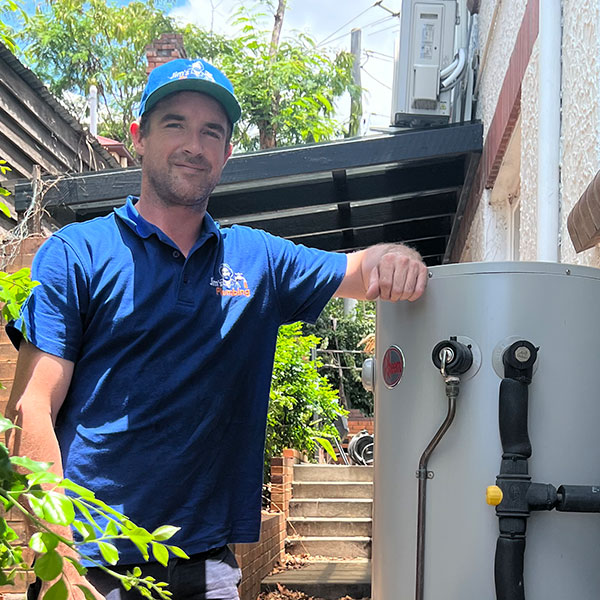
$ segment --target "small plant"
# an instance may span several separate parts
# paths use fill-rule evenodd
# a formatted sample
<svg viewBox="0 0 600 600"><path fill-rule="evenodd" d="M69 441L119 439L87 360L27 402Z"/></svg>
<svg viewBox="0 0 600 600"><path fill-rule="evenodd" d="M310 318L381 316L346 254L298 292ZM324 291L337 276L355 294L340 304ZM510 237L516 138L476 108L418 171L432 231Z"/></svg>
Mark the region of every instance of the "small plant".
<svg viewBox="0 0 600 600"><path fill-rule="evenodd" d="M0 443L0 501L6 513L11 510L20 512L37 530L29 540L29 545L38 555L32 570L43 581L58 580L44 593L44 600L67 600L69 593L63 574L65 561L69 561L81 576L87 572L80 560L85 559L119 580L126 590L135 587L144 597L169 599L171 595L164 582L158 582L152 577L143 577L141 569L137 567L123 575L86 556L79 548L84 543L96 543L107 564L115 565L120 555L112 541L128 539L138 548L144 560L148 560L151 552L154 559L166 567L170 554L187 559L187 554L176 546L165 544L180 528L171 526L162 526L151 532L137 525L125 516L95 497L93 492L67 479L63 479L50 471L51 464L34 461L26 457L11 456L5 444ZM22 548L16 544L17 535L3 515L0 519L0 586L13 584L18 569L29 569L22 556ZM69 540L53 531L51 525L74 527L80 535L81 541ZM6 418L0 416L0 434L16 427ZM79 557L63 556L57 551L58 544L63 544ZM87 600L95 600L91 590L83 585L79 585ZM97 517L102 517L108 524L102 529L98 524ZM75 509L83 516L83 520L77 519Z"/></svg>
<svg viewBox="0 0 600 600"><path fill-rule="evenodd" d="M335 460L335 454L330 440L340 437L333 424L336 418L347 413L339 404L337 391L333 389L326 378L319 374L320 360L311 360L311 353L320 341L315 335L302 335L302 324L296 323L280 327L278 335L271 386L269 410L267 420L266 464L267 468L271 457L280 455L285 448L293 448L309 455L314 452L316 442L320 444Z"/></svg>

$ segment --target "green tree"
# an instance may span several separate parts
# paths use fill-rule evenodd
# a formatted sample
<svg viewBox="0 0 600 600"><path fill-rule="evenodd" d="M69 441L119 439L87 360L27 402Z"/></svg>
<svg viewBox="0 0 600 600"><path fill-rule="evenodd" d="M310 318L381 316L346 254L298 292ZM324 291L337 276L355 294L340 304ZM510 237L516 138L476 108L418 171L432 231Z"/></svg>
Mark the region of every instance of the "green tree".
<svg viewBox="0 0 600 600"><path fill-rule="evenodd" d="M87 96L90 85L96 84L101 102L99 133L126 142L128 138L128 127L135 117L135 109L146 81L145 47L162 34L176 29L174 22L163 13L167 6L153 0L135 1L121 5L103 0L52 0L39 5L19 36L26 48L24 59L41 79L48 84L53 93L64 100L66 91L81 96Z"/></svg>
<svg viewBox="0 0 600 600"><path fill-rule="evenodd" d="M27 16L19 3L12 0L0 0L0 41L5 45L13 52L17 51L17 47L14 40L16 28L27 22Z"/></svg>
<svg viewBox="0 0 600 600"><path fill-rule="evenodd" d="M273 15L260 12L260 7L253 9L240 9L232 24L240 30L235 38L226 41L213 38L213 44L221 46L221 50L210 56L232 81L242 108L242 119L238 126L236 142L244 151L316 142L344 136L344 126L334 119L335 101L345 93L356 94L361 93L352 82L353 55L345 52L334 54L318 47L308 35L301 33L279 40L267 26ZM206 48L206 36L199 36L196 28L189 28L184 39L189 55L200 55Z"/></svg>
<svg viewBox="0 0 600 600"><path fill-rule="evenodd" d="M314 451L316 442L322 444L329 453L333 453L330 440L340 437L333 424L338 415L348 413L338 404L338 395L325 377L319 374L318 369L321 365L321 360L311 360L311 353L320 341L315 335L303 335L300 322L290 325L282 326L279 331L275 356L268 414L265 465L267 469L271 457L280 455L284 448L293 448L311 455Z"/></svg>
<svg viewBox="0 0 600 600"><path fill-rule="evenodd" d="M251 9L242 8L232 21L232 35L225 36L206 31L192 25L180 25L165 14L167 6L160 0L133 1L124 5L103 0L49 0L39 5L20 35L26 50L23 58L56 95L65 99L65 92L86 96L92 83L98 87L101 107L99 111L99 133L129 143L128 127L133 119L146 79L145 46L166 32L182 32L187 56L206 58L221 68L231 79L243 110L243 117L233 139L240 150L246 150L319 141L343 136L343 127L333 119L335 100L346 92L357 93L351 77L352 57L349 53L335 54L318 48L305 33L275 41L268 25L274 15L260 12L264 4Z"/></svg>
<svg viewBox="0 0 600 600"><path fill-rule="evenodd" d="M366 415L373 415L373 394L364 389L361 379L361 366L368 354L362 352L359 344L367 335L375 332L375 302L359 302L348 315L344 314L343 298L334 298L328 303L315 324L304 326L304 331L322 338L318 352L323 358L324 365L319 371L326 376L334 388L340 390L340 395L349 408L358 408Z"/></svg>

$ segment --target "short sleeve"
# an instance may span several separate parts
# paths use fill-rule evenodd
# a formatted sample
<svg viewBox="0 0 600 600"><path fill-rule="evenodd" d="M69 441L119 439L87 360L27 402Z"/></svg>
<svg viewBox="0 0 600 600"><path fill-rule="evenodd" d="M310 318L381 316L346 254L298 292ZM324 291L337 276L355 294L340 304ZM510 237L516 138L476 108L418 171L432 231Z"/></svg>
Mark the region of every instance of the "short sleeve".
<svg viewBox="0 0 600 600"><path fill-rule="evenodd" d="M81 261L72 247L58 236L54 235L46 241L38 251L32 265L32 279L40 283L34 289L22 308L20 318L9 323L6 328L7 334L17 349L23 337L21 332L24 325L27 340L44 352L72 361L76 361L82 340L84 318L88 303L87 276Z"/></svg>
<svg viewBox="0 0 600 600"><path fill-rule="evenodd" d="M287 240L265 233L270 260L283 323L302 321L314 323L325 305L336 292L346 273L347 259L345 254L334 253L295 244Z"/></svg>

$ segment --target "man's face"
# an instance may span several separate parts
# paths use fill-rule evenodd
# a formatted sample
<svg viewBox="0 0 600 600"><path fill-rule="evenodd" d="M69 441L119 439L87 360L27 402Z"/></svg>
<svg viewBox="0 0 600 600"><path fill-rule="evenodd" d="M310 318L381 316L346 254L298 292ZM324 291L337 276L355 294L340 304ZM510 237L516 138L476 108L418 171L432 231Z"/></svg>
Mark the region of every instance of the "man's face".
<svg viewBox="0 0 600 600"><path fill-rule="evenodd" d="M131 130L136 151L143 157L142 176L142 195L147 195L167 206L177 205L191 207L203 212L206 208L208 198L219 181L222 170L232 151L228 138L230 125L222 106L211 97L197 92L184 91L170 95L158 103L150 115L149 128L144 136L134 125Z"/></svg>

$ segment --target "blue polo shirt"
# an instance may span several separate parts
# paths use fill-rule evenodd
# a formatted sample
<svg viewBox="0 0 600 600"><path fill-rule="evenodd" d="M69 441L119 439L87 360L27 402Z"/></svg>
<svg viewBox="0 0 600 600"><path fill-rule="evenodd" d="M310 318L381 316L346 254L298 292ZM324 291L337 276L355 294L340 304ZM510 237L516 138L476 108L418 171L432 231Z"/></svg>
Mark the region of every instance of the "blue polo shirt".
<svg viewBox="0 0 600 600"><path fill-rule="evenodd" d="M149 530L166 523L183 528L171 541L191 554L229 543L257 541L259 534L263 453L272 364L279 325L300 320L313 322L341 282L346 270L346 257L300 246L258 230L237 226L221 230L207 214L200 237L186 259L164 232L139 216L132 198L109 216L66 226L44 243L35 258L31 276L42 284L35 288L22 313L29 339L37 348L75 363L72 382L56 423L65 476L92 489L98 497ZM140 561L140 554L129 542L119 545L122 565ZM16 345L20 342L19 321L6 328ZM94 546L86 548L96 560L102 560Z"/></svg>

